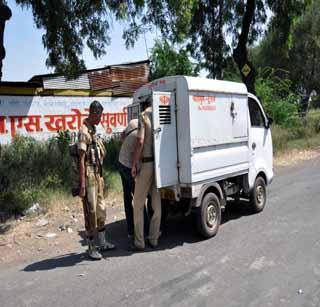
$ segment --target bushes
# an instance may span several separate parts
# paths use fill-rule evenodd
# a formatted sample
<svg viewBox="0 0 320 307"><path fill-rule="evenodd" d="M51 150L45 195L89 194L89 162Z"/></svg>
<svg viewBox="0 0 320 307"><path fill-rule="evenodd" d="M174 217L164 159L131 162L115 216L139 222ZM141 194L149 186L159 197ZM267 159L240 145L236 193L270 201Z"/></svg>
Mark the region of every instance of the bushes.
<svg viewBox="0 0 320 307"><path fill-rule="evenodd" d="M300 143L304 143L307 148L308 145L308 140L320 132L320 112L314 110L308 113L306 117L302 117L299 113L299 103L300 99L298 95L292 91L292 82L284 76L288 75L284 70L279 74L275 69L267 68L260 73L261 77L257 79L256 86L257 95L258 95L266 111L274 120L274 124L272 127L273 143L275 152L282 151L288 148L290 142L301 140ZM281 78L276 75L280 75L285 77Z"/></svg>
<svg viewBox="0 0 320 307"><path fill-rule="evenodd" d="M117 162L121 144L120 142L120 138L117 136L104 140L104 144L106 148L107 155L104 161L104 169L107 170L115 170L116 168L116 162Z"/></svg>
<svg viewBox="0 0 320 307"><path fill-rule="evenodd" d="M68 146L71 138L69 132L60 132L57 136L50 139L51 140L41 142L29 137L16 136L11 144L2 146L0 161L0 211L5 211L14 214L21 213L30 207L34 202L41 202L48 193L59 190L64 190L69 193L71 185L71 159L68 152ZM120 143L117 139L111 138L105 142L107 154L104 164L106 183L109 187L109 177L114 178L115 161L117 160Z"/></svg>
<svg viewBox="0 0 320 307"><path fill-rule="evenodd" d="M306 117L301 117L297 116L290 121L289 127L286 127L278 125L272 125L272 134L273 140L274 152L279 152L287 150L290 144L300 148L303 147L309 147L313 144L318 144L320 141L315 143L313 139L319 134L320 130L320 110L311 110Z"/></svg>
<svg viewBox="0 0 320 307"><path fill-rule="evenodd" d="M64 182L68 182L68 168L69 158L59 145L59 138L54 138L47 142L39 142L29 137L16 136L10 145L3 146L0 161L0 191L1 195L0 202L0 211L4 210L15 214L20 213L29 208L33 203L38 202L47 191L61 188L64 186Z"/></svg>
<svg viewBox="0 0 320 307"><path fill-rule="evenodd" d="M106 148L107 155L104 161L104 171L103 173L105 181L105 186L106 190L111 190L115 191L120 192L121 188L121 184L120 177L117 171L117 163L121 144L120 141L120 137L116 136L105 140L104 144Z"/></svg>
<svg viewBox="0 0 320 307"><path fill-rule="evenodd" d="M269 68L264 70L261 74L261 77L257 79L256 86L257 94L262 102L266 111L274 120L275 124L285 127L291 127L297 125L298 109L298 104L299 98L291 89L291 81L288 79L283 79L276 76L274 70Z"/></svg>
<svg viewBox="0 0 320 307"><path fill-rule="evenodd" d="M273 148L274 152L282 151L286 149L288 141L289 141L289 131L286 129L281 127L281 126L275 124L271 126L272 134Z"/></svg>

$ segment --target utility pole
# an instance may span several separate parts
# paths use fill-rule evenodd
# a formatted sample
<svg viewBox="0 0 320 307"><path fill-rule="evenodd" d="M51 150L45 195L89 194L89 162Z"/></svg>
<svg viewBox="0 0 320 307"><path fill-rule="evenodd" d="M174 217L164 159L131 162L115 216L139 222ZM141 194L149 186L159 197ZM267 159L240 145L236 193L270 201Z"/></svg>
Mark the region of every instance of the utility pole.
<svg viewBox="0 0 320 307"><path fill-rule="evenodd" d="M5 25L6 21L10 19L12 15L12 13L10 9L7 5L5 5L3 1L0 0L0 83L2 79L2 64L3 60L5 57L5 50L3 41L4 39L4 33Z"/></svg>

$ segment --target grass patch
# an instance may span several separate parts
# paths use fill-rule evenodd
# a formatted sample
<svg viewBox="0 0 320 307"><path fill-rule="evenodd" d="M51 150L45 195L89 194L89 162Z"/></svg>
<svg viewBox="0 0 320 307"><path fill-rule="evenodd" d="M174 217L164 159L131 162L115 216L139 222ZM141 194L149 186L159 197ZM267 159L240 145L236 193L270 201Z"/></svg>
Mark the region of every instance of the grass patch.
<svg viewBox="0 0 320 307"><path fill-rule="evenodd" d="M111 191L117 193L121 193L122 191L122 187L121 178L119 174L115 169L107 171L104 174L105 183L106 191L107 193Z"/></svg>
<svg viewBox="0 0 320 307"><path fill-rule="evenodd" d="M7 212L14 215L23 213L25 211L35 203L39 203L45 210L52 204L51 198L55 198L59 195L65 195L61 198L64 198L71 194L71 158L69 154L68 147L70 140L70 136L68 132L61 132L58 136L46 141L39 142L32 138L28 137L16 136L11 144L5 145L1 147L0 158L0 212ZM116 138L112 138L105 141L107 155L104 161L104 172L106 187L106 192L111 189L117 192L121 190L121 182L115 167L121 142Z"/></svg>
<svg viewBox="0 0 320 307"><path fill-rule="evenodd" d="M63 209L66 207L71 207L77 204L79 204L79 199L75 197L72 197L69 192L63 189L59 189L61 190L54 190L50 191L40 199L39 198L39 203L43 212L47 212L52 209Z"/></svg>
<svg viewBox="0 0 320 307"><path fill-rule="evenodd" d="M307 149L315 147L320 146L320 110L311 110L308 115L304 118L295 117L291 119L289 127L283 127L279 125L272 125L272 133L274 153L275 155L295 149Z"/></svg>
<svg viewBox="0 0 320 307"><path fill-rule="evenodd" d="M305 139L300 139L292 140L288 142L286 150L299 149L309 149L313 148L318 147L320 146L320 135L318 134L311 137L303 138Z"/></svg>

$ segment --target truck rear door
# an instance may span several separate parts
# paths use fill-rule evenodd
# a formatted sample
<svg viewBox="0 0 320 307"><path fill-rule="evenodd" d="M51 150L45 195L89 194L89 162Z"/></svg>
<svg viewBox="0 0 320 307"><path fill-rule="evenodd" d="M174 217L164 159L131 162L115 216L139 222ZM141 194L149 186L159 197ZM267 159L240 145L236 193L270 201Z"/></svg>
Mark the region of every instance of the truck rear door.
<svg viewBox="0 0 320 307"><path fill-rule="evenodd" d="M167 187L178 184L178 168L177 149L176 126L176 111L175 92L159 92L155 91L152 93L153 97L152 101L153 115L154 159L155 159L155 175L157 188Z"/></svg>

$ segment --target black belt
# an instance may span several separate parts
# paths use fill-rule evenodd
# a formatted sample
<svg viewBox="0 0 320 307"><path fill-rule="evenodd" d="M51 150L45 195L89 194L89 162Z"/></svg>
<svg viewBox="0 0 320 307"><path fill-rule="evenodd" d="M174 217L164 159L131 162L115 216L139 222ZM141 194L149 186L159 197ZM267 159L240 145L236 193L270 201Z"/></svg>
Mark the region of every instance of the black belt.
<svg viewBox="0 0 320 307"><path fill-rule="evenodd" d="M153 162L154 162L154 158L152 157L143 157L142 159L142 163Z"/></svg>

